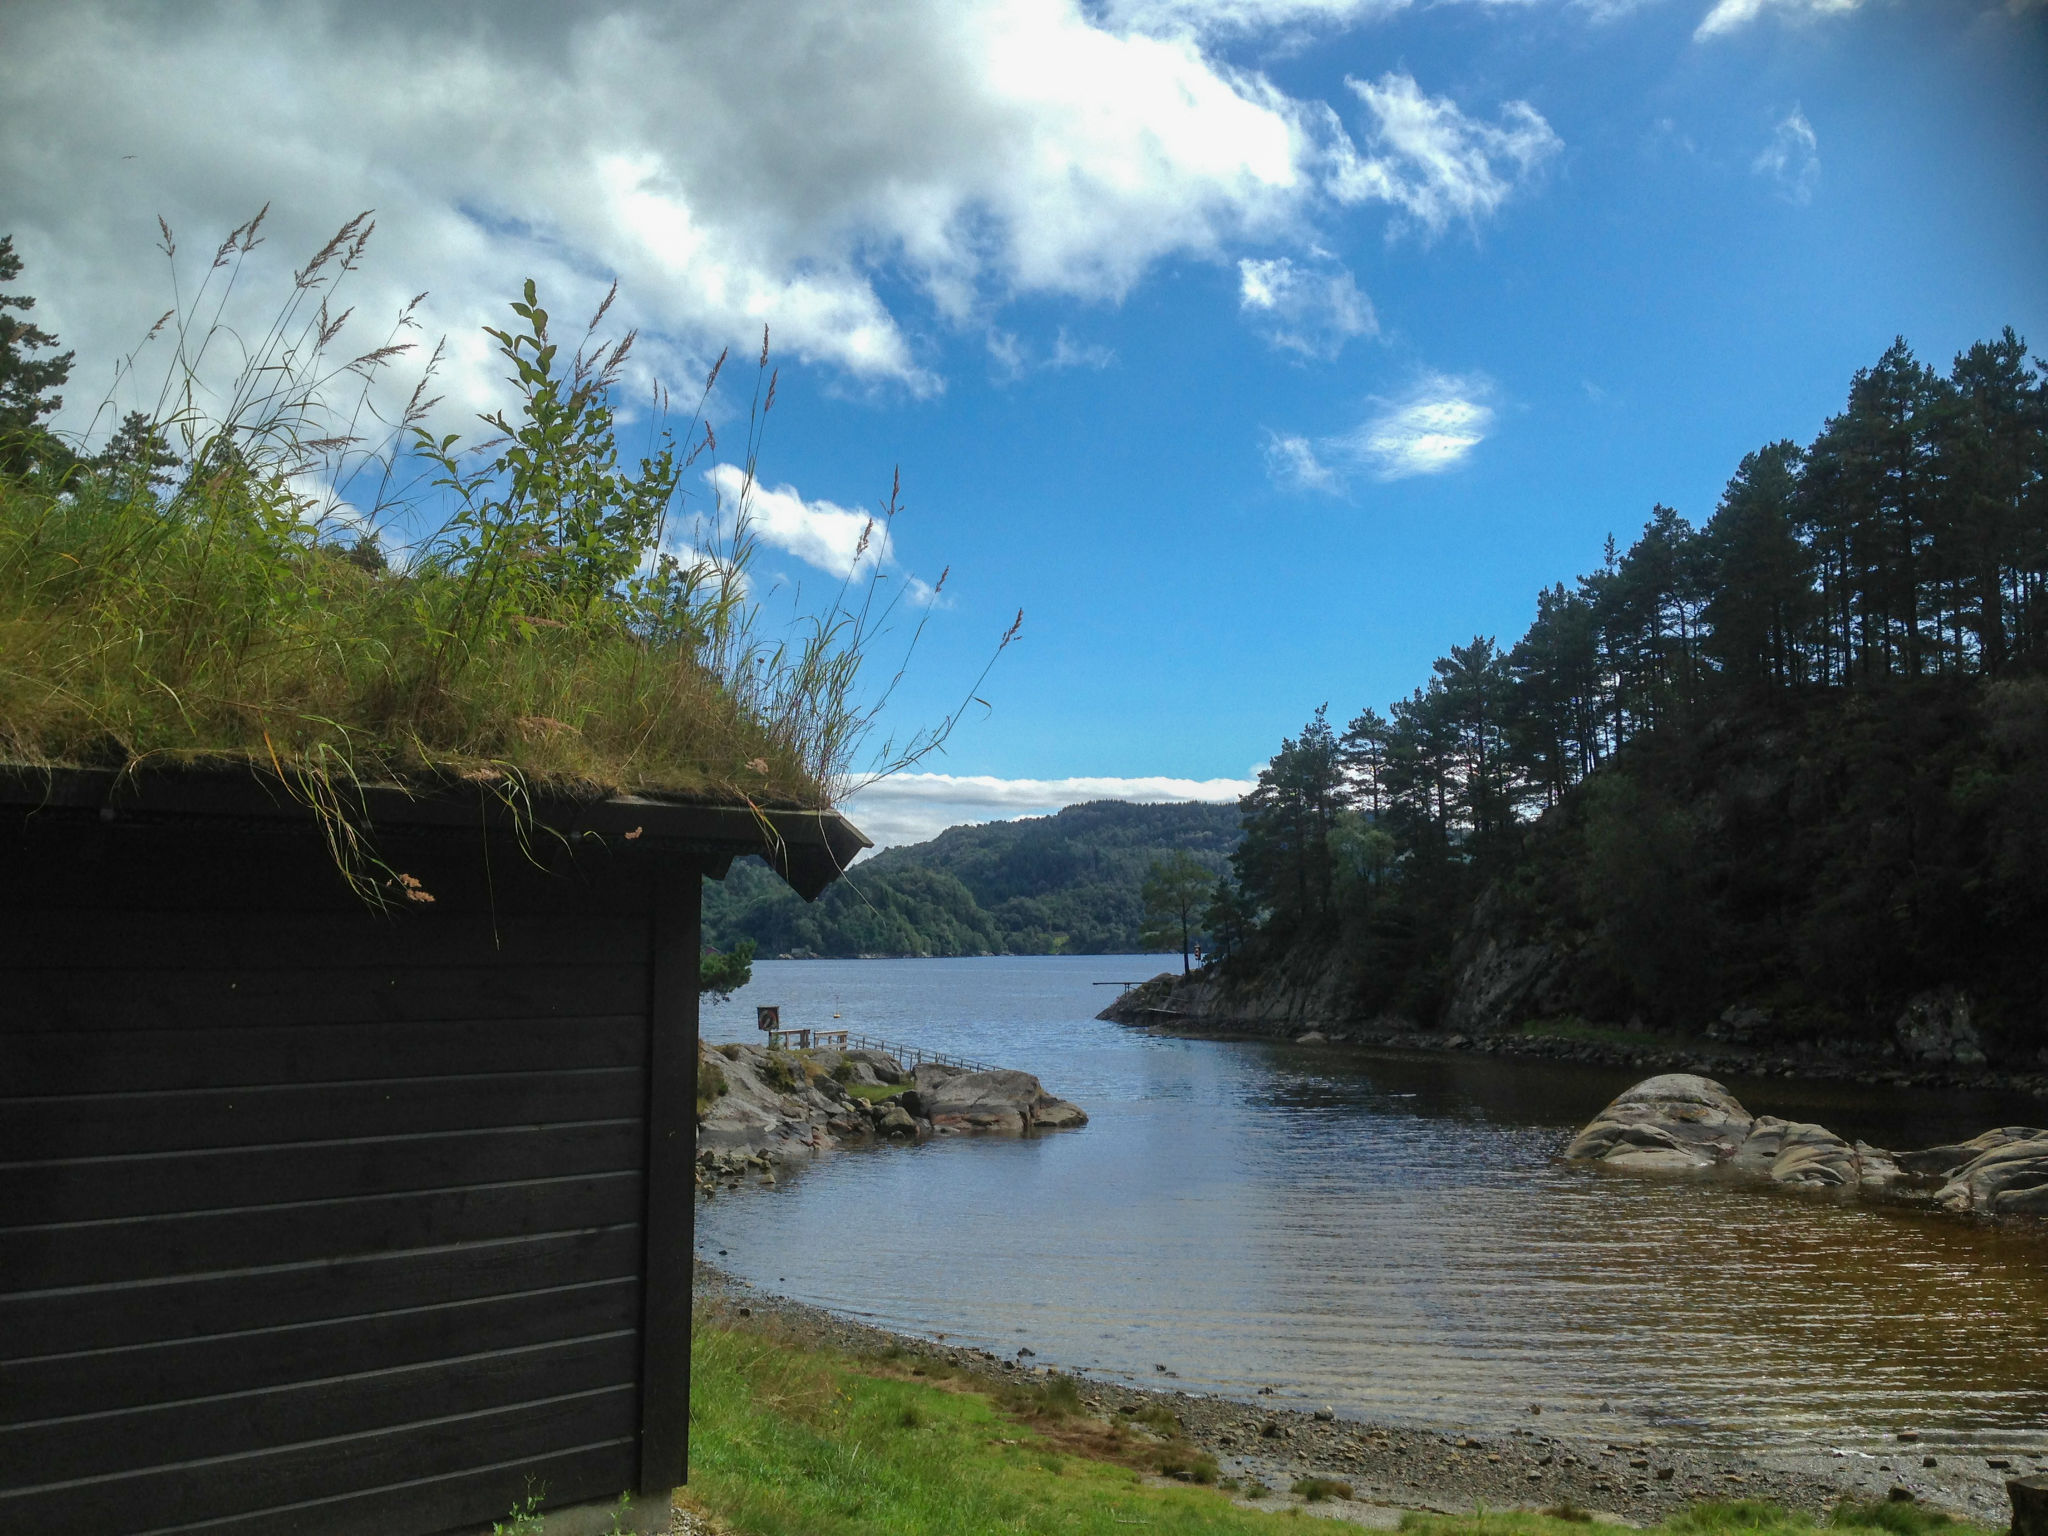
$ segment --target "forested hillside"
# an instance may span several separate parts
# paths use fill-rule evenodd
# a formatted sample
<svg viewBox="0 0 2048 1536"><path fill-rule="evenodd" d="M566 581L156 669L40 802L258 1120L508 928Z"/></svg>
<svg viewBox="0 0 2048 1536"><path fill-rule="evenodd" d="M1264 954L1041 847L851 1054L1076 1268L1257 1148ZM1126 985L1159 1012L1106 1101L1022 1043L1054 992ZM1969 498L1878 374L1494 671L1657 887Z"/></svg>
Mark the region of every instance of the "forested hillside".
<svg viewBox="0 0 2048 1536"><path fill-rule="evenodd" d="M1340 966L1344 1008L1491 1029L1543 1014L1840 1038L1884 1035L1916 995L1952 988L1988 1033L2013 1051L2048 1044L2048 482L2048 396L2041 367L2011 330L1960 355L1944 377L1899 342L1852 380L1846 405L1808 446L1775 441L1745 457L1703 527L1660 505L1631 547L1609 546L1597 570L1541 593L1531 629L1506 649L1485 636L1452 648L1411 696L1333 728L1321 712L1282 746L1243 805L1245 836L1208 917L1238 983L1269 972Z"/></svg>
<svg viewBox="0 0 2048 1536"><path fill-rule="evenodd" d="M1190 804L1144 805L1107 801L1069 807L1054 816L951 828L929 842L888 849L857 865L814 904L805 905L756 859L737 863L725 881L706 883L705 940L721 950L751 938L761 955L804 954L832 956L1123 953L1142 950L1140 886L1151 864L1181 850L1220 876L1239 837L1238 812L1232 805Z"/></svg>

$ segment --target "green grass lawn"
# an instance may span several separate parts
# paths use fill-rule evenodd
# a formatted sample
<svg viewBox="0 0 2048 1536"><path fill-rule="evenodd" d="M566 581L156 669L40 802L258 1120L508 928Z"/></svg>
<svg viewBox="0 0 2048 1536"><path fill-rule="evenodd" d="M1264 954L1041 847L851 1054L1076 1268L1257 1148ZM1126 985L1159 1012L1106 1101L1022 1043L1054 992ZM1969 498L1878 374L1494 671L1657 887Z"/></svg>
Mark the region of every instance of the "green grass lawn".
<svg viewBox="0 0 2048 1536"><path fill-rule="evenodd" d="M1055 1532L1127 1536L1131 1526L1186 1533L1260 1533L1299 1528L1275 1515L1237 1509L1226 1495L1203 1487L1151 1487L1136 1468L1076 1450L1092 1438L1106 1454L1121 1442L1138 1459L1170 1451L1077 1418L1071 1388L1017 1393L1007 1405L988 1394L910 1377L908 1365L850 1359L797 1346L769 1330L741 1330L713 1318L700 1318L694 1350L690 1498L730 1529L756 1536L976 1536L980 1533Z"/></svg>
<svg viewBox="0 0 2048 1536"><path fill-rule="evenodd" d="M858 1358L813 1348L765 1321L740 1322L712 1307L699 1313L693 1350L690 1503L726 1530L746 1536L959 1536L1069 1533L1244 1536L1302 1530L1300 1501L1279 1512L1239 1507L1226 1490L1199 1484L1216 1476L1215 1464L1176 1436L1170 1418L1146 1425L1155 1435L1089 1416L1071 1379L1005 1388L953 1373L923 1357L884 1355ZM1794 1536L1816 1528L1811 1520L1764 1503L1696 1505L1657 1529L1671 1536ZM1402 1527L1413 1536L1586 1536L1585 1518L1567 1510L1559 1516L1516 1513L1449 1517L1409 1515ZM1916 1505L1844 1506L1833 1526L1904 1536L1980 1536ZM1165 1483L1158 1471L1191 1479L1188 1487Z"/></svg>
<svg viewBox="0 0 2048 1536"><path fill-rule="evenodd" d="M851 1080L840 1085L852 1096L872 1102L881 1102L900 1096L909 1085L867 1084Z"/></svg>

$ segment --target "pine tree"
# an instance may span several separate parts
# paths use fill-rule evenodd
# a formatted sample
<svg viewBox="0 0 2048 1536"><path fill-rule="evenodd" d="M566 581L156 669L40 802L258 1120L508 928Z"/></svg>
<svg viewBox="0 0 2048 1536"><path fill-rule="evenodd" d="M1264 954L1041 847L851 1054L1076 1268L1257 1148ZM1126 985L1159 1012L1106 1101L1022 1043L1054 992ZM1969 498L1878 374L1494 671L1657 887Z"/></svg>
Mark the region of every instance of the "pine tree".
<svg viewBox="0 0 2048 1536"><path fill-rule="evenodd" d="M1956 358L1951 375L1950 409L1940 431L1938 451L1945 502L1938 538L1949 548L1957 586L1957 629L1969 629L1980 668L1992 676L2005 671L2014 656L2040 645L2039 609L2044 577L2048 577L2048 513L2048 378L2029 368L2026 344L2008 326L1998 340L1978 343Z"/></svg>
<svg viewBox="0 0 2048 1536"><path fill-rule="evenodd" d="M1816 612L1813 555L1798 538L1798 470L1803 456L1795 443L1780 440L1745 456L1704 532L1711 594L1705 606L1706 648L1727 681L1737 687L1787 686L1803 677L1801 646Z"/></svg>
<svg viewBox="0 0 2048 1536"><path fill-rule="evenodd" d="M0 292L0 470L19 475L38 462L66 466L72 459L42 423L63 405L61 395L54 393L67 382L74 355L68 352L48 357L34 356L55 346L56 337L23 318L37 301L26 295ZM23 270L23 261L14 251L12 235L0 236L0 283L12 283Z"/></svg>
<svg viewBox="0 0 2048 1536"><path fill-rule="evenodd" d="M182 461L170 448L167 437L145 412L132 411L126 414L116 431L92 463L118 490L129 495L149 494L175 483L171 473Z"/></svg>
<svg viewBox="0 0 2048 1536"><path fill-rule="evenodd" d="M1205 899L1213 893L1213 878L1207 868L1184 849L1176 849L1163 860L1153 860L1140 887L1144 913L1141 937L1146 944L1160 948L1178 948L1183 957L1183 973L1188 974L1190 952L1199 938Z"/></svg>
<svg viewBox="0 0 2048 1536"><path fill-rule="evenodd" d="M1245 835L1232 859L1240 888L1286 930L1320 926L1331 913L1332 865L1328 838L1335 816L1345 803L1342 767L1337 741L1326 720L1326 709L1319 709L1297 739L1287 739L1260 775L1254 790L1240 801Z"/></svg>

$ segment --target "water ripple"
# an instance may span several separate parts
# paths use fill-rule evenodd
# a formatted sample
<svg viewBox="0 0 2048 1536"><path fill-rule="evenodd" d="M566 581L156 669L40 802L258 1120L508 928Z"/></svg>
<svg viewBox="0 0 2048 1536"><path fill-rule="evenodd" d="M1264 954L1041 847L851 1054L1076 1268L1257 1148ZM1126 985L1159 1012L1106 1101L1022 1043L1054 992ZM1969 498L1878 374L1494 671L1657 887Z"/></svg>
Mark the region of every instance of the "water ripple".
<svg viewBox="0 0 2048 1536"><path fill-rule="evenodd" d="M1545 1427L1618 1434L1652 1426L1710 1442L1882 1449L1908 1425L1931 1451L2048 1450L2048 1245L2038 1235L1782 1192L1630 1180L1554 1164L1567 1135L1629 1080L1630 1074L1473 1058L1415 1058L1150 1038L1087 1017L1109 994L1087 984L1133 962L1066 959L760 963L753 987L706 1017L711 1038L749 1038L753 1001L780 1002L787 1023L844 1026L1028 1068L1092 1113L1086 1131L1025 1142L960 1141L831 1157L782 1186L723 1196L700 1211L700 1246L746 1279L877 1323L1111 1374L1249 1397L1261 1387L1379 1419L1506 1429L1541 1403ZM1879 1142L1921 1144L2040 1114L1988 1095L1942 1097L1731 1083L1754 1110L1818 1119Z"/></svg>

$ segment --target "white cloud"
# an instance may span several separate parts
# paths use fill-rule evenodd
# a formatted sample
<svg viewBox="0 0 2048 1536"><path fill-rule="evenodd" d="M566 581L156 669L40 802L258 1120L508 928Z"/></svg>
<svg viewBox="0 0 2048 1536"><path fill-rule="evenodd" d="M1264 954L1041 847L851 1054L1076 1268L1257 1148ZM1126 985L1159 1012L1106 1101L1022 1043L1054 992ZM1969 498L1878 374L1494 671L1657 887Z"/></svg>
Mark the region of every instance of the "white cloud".
<svg viewBox="0 0 2048 1536"><path fill-rule="evenodd" d="M1488 390L1480 380L1431 374L1400 399L1384 402L1372 417L1337 441L1348 457L1371 470L1378 479L1387 481L1446 471L1462 463L1487 435L1494 415L1482 401Z"/></svg>
<svg viewBox="0 0 2048 1536"><path fill-rule="evenodd" d="M824 500L806 501L794 486L769 487L757 483L748 490L743 469L733 464L716 464L705 476L719 499L726 528L745 490L752 533L761 543L783 551L837 578L852 578L887 562L893 554L889 531L879 517Z"/></svg>
<svg viewBox="0 0 2048 1536"><path fill-rule="evenodd" d="M1321 491L1334 494L1342 488L1336 473L1319 459L1315 445L1305 436L1275 433L1269 429L1264 432L1263 452L1269 477L1284 489Z"/></svg>
<svg viewBox="0 0 2048 1536"><path fill-rule="evenodd" d="M1299 264L1285 257L1240 260L1240 310L1272 345L1307 357L1334 358L1351 338L1377 334L1377 321L1370 303L1346 268L1322 269Z"/></svg>
<svg viewBox="0 0 2048 1536"><path fill-rule="evenodd" d="M1631 14L1647 5L1661 3L1661 0L1571 0L1572 7L1584 13L1595 23L1604 23L1614 21Z"/></svg>
<svg viewBox="0 0 2048 1536"><path fill-rule="evenodd" d="M583 317L615 274L623 284L615 322L641 325L647 360L678 378L727 344L749 350L771 323L780 356L828 365L860 383L938 389L918 303L945 325L975 323L1017 295L1114 302L1163 258L1220 258L1241 241L1284 242L1318 201L1323 115L1210 56L1199 39L1105 26L1073 0L797 0L773 6L621 0L607 7L375 5L313 0L139 8L92 0L35 0L9 7L0 73L0 198L49 320L82 360L70 394L89 408L104 360L126 351L167 302L153 219L162 212L195 253L268 201L272 288L348 214L377 208L381 242L353 284L362 315L387 315L424 287L426 333L455 336L450 405L468 409L494 398L501 369L476 333L531 274L561 313ZM1069 343L1067 363L1093 366L1088 349Z"/></svg>
<svg viewBox="0 0 2048 1536"><path fill-rule="evenodd" d="M1753 173L1769 176L1777 185L1780 195L1790 202L1803 206L1810 203L1820 178L1821 165L1817 150L1817 135L1799 107L1795 105L1789 114L1775 126L1771 139L1752 164Z"/></svg>
<svg viewBox="0 0 2048 1536"><path fill-rule="evenodd" d="M1418 0L1109 0L1102 8L1106 18L1117 26L1158 34L1191 34L1235 36L1349 28L1388 19L1411 8ZM1465 0L1488 9L1511 9L1536 4L1539 0ZM1595 0L1599 3L1613 3L1617 0Z"/></svg>
<svg viewBox="0 0 2048 1536"><path fill-rule="evenodd" d="M1183 32L1226 34L1249 34L1310 25L1349 26L1385 18L1407 9L1414 0L1112 0L1104 7L1107 18L1117 25L1157 34Z"/></svg>
<svg viewBox="0 0 2048 1536"><path fill-rule="evenodd" d="M1446 472L1463 463L1490 432L1495 413L1485 401L1492 391L1484 378L1429 373L1400 397L1375 400L1372 414L1350 431L1316 440L1266 431L1263 450L1269 476L1285 489L1341 493L1351 475L1361 473L1383 482Z"/></svg>
<svg viewBox="0 0 2048 1536"><path fill-rule="evenodd" d="M1065 806L1096 800L1121 800L1139 803L1232 802L1251 792L1252 780L1157 777L1077 777L1053 779L1009 779L982 775L960 776L938 773L900 773L878 781L848 797L839 808L880 847L927 840L950 826L1054 813Z"/></svg>
<svg viewBox="0 0 2048 1536"><path fill-rule="evenodd" d="M718 510L700 515L681 531L685 543L693 534L699 545L723 546L732 536L735 516L744 492L749 510L749 529L759 544L778 549L842 581L895 579L902 583L901 599L916 608L952 607L952 600L935 585L899 569L888 524L881 516L823 500L806 500L794 486L746 485L744 470L730 464L719 464L705 473ZM742 592L750 587L745 571L737 575Z"/></svg>
<svg viewBox="0 0 2048 1536"><path fill-rule="evenodd" d="M1525 100L1505 103L1497 126L1468 117L1449 98L1426 96L1412 76L1389 73L1374 82L1347 77L1347 84L1364 105L1372 121L1363 155L1340 142L1329 185L1332 195L1342 202L1386 201L1398 207L1430 237L1438 236L1455 220L1474 227L1525 186L1563 144L1544 118Z"/></svg>
<svg viewBox="0 0 2048 1536"><path fill-rule="evenodd" d="M1696 28L1695 37L1702 40L1736 31L1768 12L1781 13L1792 19L1808 19L1845 14L1858 10L1863 0L1718 0Z"/></svg>
<svg viewBox="0 0 2048 1536"><path fill-rule="evenodd" d="M1095 10L1084 0L794 0L775 6L616 0L601 8L526 4L405 7L368 0L198 0L176 7L130 7L111 0L24 0L9 8L0 66L0 210L27 260L43 318L81 358L67 401L82 423L121 356L168 302L170 283L154 247L159 212L184 239L188 283L221 233L271 203L241 325L255 335L292 269L347 216L374 207L380 229L368 264L347 283L366 347L422 288L421 336L453 339L443 384L452 418L499 403L503 368L479 333L529 275L557 314L580 322L615 276L622 284L613 324L640 327L642 369L682 380L728 345L746 357L771 325L778 357L827 366L857 385L937 392L935 333L985 327L1014 298L1116 302L1162 260L1233 260L1246 249L1312 251L1313 220L1331 206L1386 202L1425 233L1490 217L1557 148L1556 134L1526 102L1481 123L1400 73L1353 85L1370 119L1362 152L1326 102L1297 99L1213 51L1216 35L1368 21L1412 0L1136 0ZM1279 344L1325 350L1371 328L1370 305L1342 273L1300 282L1301 321L1271 311ZM1108 350L1064 336L990 343L1000 367L1106 367Z"/></svg>

